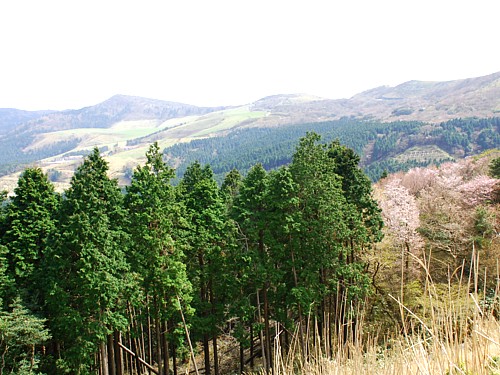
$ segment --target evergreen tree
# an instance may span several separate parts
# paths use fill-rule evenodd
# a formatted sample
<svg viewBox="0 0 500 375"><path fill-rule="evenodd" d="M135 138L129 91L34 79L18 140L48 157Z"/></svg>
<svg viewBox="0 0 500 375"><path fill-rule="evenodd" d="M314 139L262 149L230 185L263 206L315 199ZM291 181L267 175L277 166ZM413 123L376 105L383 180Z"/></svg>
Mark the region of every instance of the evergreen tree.
<svg viewBox="0 0 500 375"><path fill-rule="evenodd" d="M157 342L156 353L156 360L160 373L169 374L169 353L167 329L179 324L179 308L187 312L191 298L191 285L187 278L182 245L179 231L181 226L186 226L182 222L181 207L175 198L175 192L169 181L174 177L174 171L166 165L156 143L151 146L146 155L147 161L145 165L137 167L132 177L131 185L127 187L125 202L129 212L129 223L128 228L131 240L129 255L132 270L139 274L144 297L139 307L145 306L150 311L155 324L155 338ZM183 302L184 306L179 306L179 301Z"/></svg>
<svg viewBox="0 0 500 375"><path fill-rule="evenodd" d="M495 178L500 178L500 157L497 157L491 161L489 168L490 175Z"/></svg>
<svg viewBox="0 0 500 375"><path fill-rule="evenodd" d="M0 311L4 305L6 297L13 294L13 282L8 272L8 264L7 262L8 248L0 243ZM4 233L3 226L5 217L4 212L4 201L7 195L6 192L0 192L0 234L2 239Z"/></svg>
<svg viewBox="0 0 500 375"><path fill-rule="evenodd" d="M10 290L12 286L12 282L7 272L7 259L6 254L7 256L8 250L6 246L0 245L0 310L4 300Z"/></svg>
<svg viewBox="0 0 500 375"><path fill-rule="evenodd" d="M369 243L380 241L382 234L381 229L383 225L383 221L381 217L381 211L372 195L372 187L371 182L367 175L363 172L359 166L360 158L353 150L343 145L338 141L334 141L329 145L328 156L334 160L334 168L333 172L341 178L342 190L348 204L352 206L352 211L358 216L359 224L357 228L352 224L350 230L363 230L363 234L358 233L356 241L359 246Z"/></svg>
<svg viewBox="0 0 500 375"><path fill-rule="evenodd" d="M347 228L347 234L343 242L344 264L341 269L343 284L351 286L347 292L352 298L356 298L358 293L368 289L369 280L368 275L361 272L364 267L364 255L372 244L381 240L383 222L380 208L372 196L372 189L370 180L359 167L359 157L351 148L341 145L337 140L329 144L328 155L334 162L333 171L341 180L342 190L345 201L343 210ZM349 282L344 282L344 278L348 278Z"/></svg>
<svg viewBox="0 0 500 375"><path fill-rule="evenodd" d="M0 310L0 374L6 373L21 374L38 374L39 364L40 360L36 346L40 346L50 339L50 335L45 326L45 319L38 318L22 305L18 297L6 312Z"/></svg>
<svg viewBox="0 0 500 375"><path fill-rule="evenodd" d="M96 147L78 168L72 179L62 204L58 231L53 241L50 257L47 257L47 267L50 271L47 303L50 313L50 327L59 349L57 365L60 370L77 374L84 374L96 371L96 362L107 373L107 355L106 342L109 335L115 330L125 329L127 322L123 310L128 284L127 274L129 269L124 256L127 243L127 237L122 228L124 222L125 212L122 206L122 195L116 181L107 176L108 167Z"/></svg>
<svg viewBox="0 0 500 375"><path fill-rule="evenodd" d="M200 163L196 162L188 167L179 185L179 197L186 207L186 217L189 222L187 236L189 247L187 251L187 265L188 275L195 291L193 301L196 314L193 320L193 333L202 337L205 359L205 374L211 374L209 339L213 340L214 374L218 374L218 362L217 337L223 317L225 299L228 293L225 287L227 279L226 264L227 251L231 248L234 229L227 219L225 206L210 166L201 167Z"/></svg>
<svg viewBox="0 0 500 375"><path fill-rule="evenodd" d="M320 336L331 341L333 327L346 327L351 315L350 311L346 310L353 300L358 300L370 290L370 286L363 259L361 255L369 241L379 239L381 219L375 204L371 198L368 180L357 168L357 159L353 152L335 143L329 146L319 143L320 137L314 133L310 133L300 141L290 167L291 172L297 188L298 210L294 233L290 243L291 256L296 274L292 294L296 300L300 322L302 311L315 312L320 324ZM331 347L331 342L326 342L326 347ZM337 334L345 335L345 331Z"/></svg>
<svg viewBox="0 0 500 375"><path fill-rule="evenodd" d="M240 173L237 169L232 169L225 177L223 182L221 186L221 193L224 200L229 210L233 206L233 202L239 191L240 187L242 183L242 177Z"/></svg>
<svg viewBox="0 0 500 375"><path fill-rule="evenodd" d="M55 216L57 212L59 203L59 197L55 192L53 186L40 168L28 168L21 175L14 191L15 195L7 206L5 222L5 233L2 239L3 243L9 248L8 256L9 272L16 285L17 292L28 306L35 311L40 309L43 303L40 286L45 281L45 273L41 265L46 252L48 238L56 228Z"/></svg>
<svg viewBox="0 0 500 375"><path fill-rule="evenodd" d="M267 173L261 164L255 164L250 170L242 182L239 193L234 202L233 213L235 219L239 224L243 237L242 256L251 262L244 276L247 280L246 290L248 295L256 295L256 300L252 301L257 310L257 316L262 317L264 324L263 330L260 334L265 367L266 371L270 370L272 363L270 359L271 355L270 312L269 290L271 285L272 269L272 258L269 253L266 239L268 210L266 197L268 186L268 178Z"/></svg>

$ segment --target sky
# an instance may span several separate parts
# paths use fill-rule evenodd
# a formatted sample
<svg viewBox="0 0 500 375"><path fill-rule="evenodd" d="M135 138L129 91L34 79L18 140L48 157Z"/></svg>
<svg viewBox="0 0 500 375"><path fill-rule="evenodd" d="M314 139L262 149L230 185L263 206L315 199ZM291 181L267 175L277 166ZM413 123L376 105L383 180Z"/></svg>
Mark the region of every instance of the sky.
<svg viewBox="0 0 500 375"><path fill-rule="evenodd" d="M304 93L332 99L348 98L362 91L383 85L394 86L410 80L443 81L482 76L500 71L500 49L498 25L500 0L286 0L133 0L5 0L0 2L0 108L15 108L28 110L51 109L75 109L96 104L116 94L132 95L204 106L241 105L275 94Z"/></svg>

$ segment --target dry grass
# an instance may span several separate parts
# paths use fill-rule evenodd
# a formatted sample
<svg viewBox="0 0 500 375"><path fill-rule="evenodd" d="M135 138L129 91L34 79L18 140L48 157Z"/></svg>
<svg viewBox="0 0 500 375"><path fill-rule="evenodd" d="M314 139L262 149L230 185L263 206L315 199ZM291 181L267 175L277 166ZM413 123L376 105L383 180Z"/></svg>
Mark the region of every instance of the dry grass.
<svg viewBox="0 0 500 375"><path fill-rule="evenodd" d="M339 339L333 352L333 356L329 358L325 355L326 351L319 345L314 345L320 341L310 339L309 355L306 361L297 350L291 350L289 355L281 354L279 345L275 345L274 366L274 375L310 374L317 375L350 374L354 375L369 374L385 375L394 374L444 374L489 375L500 374L500 324L496 317L498 306L491 308L484 297L484 292L477 289L477 275L473 274L461 278L457 283L448 285L448 292L443 299L443 293L433 284L429 275L426 287L425 306L418 315L399 302L404 327L395 327L393 332L377 337L363 333L363 324L358 323L358 328L355 333L348 334L347 340ZM496 292L488 301L498 301L498 286ZM296 338L293 345L298 349L298 343ZM474 269L479 270L477 263ZM277 336L275 342L279 341Z"/></svg>

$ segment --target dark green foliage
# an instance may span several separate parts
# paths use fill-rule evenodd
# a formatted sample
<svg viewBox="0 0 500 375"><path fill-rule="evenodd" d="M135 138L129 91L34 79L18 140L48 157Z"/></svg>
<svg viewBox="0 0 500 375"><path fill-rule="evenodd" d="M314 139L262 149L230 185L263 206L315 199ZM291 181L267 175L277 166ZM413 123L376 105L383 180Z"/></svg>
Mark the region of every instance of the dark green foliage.
<svg viewBox="0 0 500 375"><path fill-rule="evenodd" d="M4 304L6 297L11 296L14 292L13 288L14 284L12 279L7 271L8 264L7 259L8 250L6 246L0 245L0 311Z"/></svg>
<svg viewBox="0 0 500 375"><path fill-rule="evenodd" d="M396 116L411 115L414 111L413 109L409 108L400 108L392 111L392 115Z"/></svg>
<svg viewBox="0 0 500 375"><path fill-rule="evenodd" d="M494 224L495 220L491 212L490 212L482 206L478 206L476 210L474 219L473 232L473 236L474 242L479 249L482 249L489 245L495 233Z"/></svg>
<svg viewBox="0 0 500 375"><path fill-rule="evenodd" d="M85 158L60 202L46 176L37 169L26 170L19 182L17 194L1 211L0 228L5 247L0 247L0 283L3 288L0 298L8 297L5 291L13 286L31 296L39 293L39 311L46 317L53 337L43 360L49 373L95 373L112 350L104 344L120 333L125 343L163 373L169 372L175 356L186 352L181 310L186 318L192 340L201 342L205 358L205 373L217 372L217 340L222 332L238 337L244 349L257 337L261 337L265 368L271 370L275 331L299 332L301 352L305 357L306 329L312 329L308 322L318 322L318 338L326 344L348 321L356 318L353 307L371 291L365 259L374 242L380 241L382 223L379 210L373 199L370 180L359 167L360 159L356 152L334 139L324 144L320 135L309 132L299 143L287 166L278 166L268 173L264 164L254 164L243 179L237 169L230 170L219 189L210 165L194 162L188 166L177 188L170 185L175 173L164 161L156 143L146 153L147 162L133 171L130 184L123 195L115 181L107 176L108 167L97 148ZM398 123L397 127L413 129L415 124ZM359 144L368 142L375 133L365 137Z"/></svg>
<svg viewBox="0 0 500 375"><path fill-rule="evenodd" d="M327 143L336 139L361 156L363 168L372 181L377 180L385 169L390 173L418 166L427 166L431 164L438 164L453 157L462 157L482 152L486 149L500 146L500 117L484 119L457 119L437 124L427 124L415 121L384 123L368 120L358 120L347 118L335 121L301 124L286 127L237 129L222 137L216 137L174 145L164 151L168 158L182 161L177 171L181 177L187 166L195 160L212 165L217 181L222 182L224 175L235 167L245 175L254 164L261 163L267 171L290 163L292 155L300 137L310 130L320 134ZM434 145L451 154L450 158L397 161L393 158L411 147Z"/></svg>
<svg viewBox="0 0 500 375"><path fill-rule="evenodd" d="M35 135L33 134L12 134L12 136L0 138L0 148L2 151L2 156L0 164L0 176L15 172L21 169L23 165L25 166L32 162L63 153L76 147L80 141L79 139L75 139L66 141L60 141L52 144L46 147L25 152L24 149L30 145L34 141Z"/></svg>
<svg viewBox="0 0 500 375"><path fill-rule="evenodd" d="M251 168L244 180L234 201L232 212L243 234L240 267L235 276L240 282L240 320L242 326L251 326L263 332L266 357L270 359L271 333L270 322L274 320L292 332L298 323L300 337L305 340L305 335L302 331L306 316L319 322L326 331L329 321L342 325L352 315L340 314L344 307L361 299L370 291L370 280L365 268L365 257L373 242L380 240L382 222L379 209L371 196L371 183L358 166L359 158L352 150L335 141L329 145L320 143L321 136L311 133L301 139L289 167L282 167L268 174L260 163ZM254 319L261 315L264 324L258 324Z"/></svg>
<svg viewBox="0 0 500 375"><path fill-rule="evenodd" d="M500 178L500 157L493 159L490 164L489 172L492 177L496 178Z"/></svg>
<svg viewBox="0 0 500 375"><path fill-rule="evenodd" d="M240 173L237 169L232 169L225 177L222 183L221 188L221 193L226 204L229 209L232 205L235 198L238 194L242 183L242 177Z"/></svg>
<svg viewBox="0 0 500 375"><path fill-rule="evenodd" d="M178 326L180 322L180 308L186 316L190 314L191 284L187 277L184 254L185 240L182 236L182 228L186 227L181 204L177 202L174 190L170 183L174 175L174 171L164 163L156 143L151 146L146 155L147 161L145 165L137 167L132 176L131 185L126 188L125 205L129 212L127 230L130 235L130 246L127 257L131 265L131 270L136 273L139 280L139 285L142 293L139 299L132 302L140 311L146 308L149 312L149 316L144 315L141 320L143 324L147 324L148 317L154 319L155 323L156 337L161 336L162 326ZM173 330L167 340L177 342L182 342L182 337L174 337L177 330ZM164 344L162 348L159 343L156 348L157 353L165 353L169 351ZM156 362L161 363L161 354Z"/></svg>
<svg viewBox="0 0 500 375"><path fill-rule="evenodd" d="M134 271L138 273L142 279L147 293L156 294L161 301L168 295L169 300L168 305L172 305L177 296L184 296L185 290L189 291L190 287L186 279L185 268L183 261L182 241L179 237L179 228L182 224L181 207L176 200L175 193L170 181L174 176L174 171L163 162L156 143L149 148L146 165L137 167L132 177L131 185L127 187L125 203L129 213L128 217L129 221L128 229L131 241L131 247L128 257ZM189 295L184 298L189 302Z"/></svg>
<svg viewBox="0 0 500 375"><path fill-rule="evenodd" d="M227 257L232 248L233 237L235 229L231 221L227 220L225 203L209 165L202 167L200 163L194 161L187 169L178 187L179 198L186 208L186 217L188 224L185 238L188 245L186 263L188 276L192 283L194 291L193 306L197 312L193 319L193 328L192 332L197 338L202 339L205 358L206 373L210 374L209 349L208 339L216 339L222 322L225 305L229 291L227 285L229 274L226 270L228 266Z"/></svg>
<svg viewBox="0 0 500 375"><path fill-rule="evenodd" d="M54 191L54 187L40 168L30 168L25 170L18 180L18 184L14 191L15 195L6 207L5 232L2 241L8 248L9 272L16 285L17 292L28 306L35 310L40 309L43 302L39 287L43 282L45 278L42 262L47 252L47 245L48 237L53 234L56 227L55 217L58 209L59 197Z"/></svg>
<svg viewBox="0 0 500 375"><path fill-rule="evenodd" d="M107 174L108 166L95 148L93 153L87 157L72 178L71 187L67 190L61 207L58 231L54 238L50 255L46 257L47 261L49 291L47 298L47 305L50 315L50 327L62 350L57 364L60 369L74 373L86 373L92 371L94 364L94 356L101 342L105 342L107 335L118 329L124 329L127 324L123 311L123 304L127 295L128 277L128 267L124 256L128 238L123 229L125 214L122 204L122 195L116 181L108 178Z"/></svg>

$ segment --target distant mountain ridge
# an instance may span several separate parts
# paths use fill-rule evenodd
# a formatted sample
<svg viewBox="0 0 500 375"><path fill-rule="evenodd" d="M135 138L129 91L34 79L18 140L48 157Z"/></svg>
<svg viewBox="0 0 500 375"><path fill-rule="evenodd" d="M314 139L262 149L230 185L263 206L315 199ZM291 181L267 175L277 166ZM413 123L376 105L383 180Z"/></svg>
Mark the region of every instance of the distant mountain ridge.
<svg viewBox="0 0 500 375"><path fill-rule="evenodd" d="M18 127L17 132L31 131L37 133L42 132L73 129L80 128L107 128L120 121L151 120L164 121L173 118L183 117L193 115L200 115L223 109L226 107L199 107L192 105L174 102L151 99L133 96L119 95L115 95L107 100L96 105L74 110L69 110L54 112L44 113L40 116L34 118Z"/></svg>
<svg viewBox="0 0 500 375"><path fill-rule="evenodd" d="M142 161L147 148L153 141L158 141L161 147L217 136L225 136L236 130L248 128L274 128L328 122L341 120L383 122L406 121L418 121L435 124L452 119L467 118L491 118L500 116L500 72L485 76L444 82L409 81L393 87L382 86L362 92L348 99L327 99L305 94L272 95L244 105L229 107L198 107L193 105L125 95L116 95L97 105L64 111L39 111L33 112L14 109L0 109L0 177L0 190L5 188L10 190L17 179L17 172L25 166L36 163L47 170L63 171L62 180L67 181L83 155L96 146L101 148L110 162L111 173L119 177Z"/></svg>
<svg viewBox="0 0 500 375"><path fill-rule="evenodd" d="M441 82L432 82L412 80L393 87L381 86L364 91L348 99L329 99L303 94L279 94L263 98L250 104L252 110L262 110L270 112L268 120L262 119L257 123L270 125L338 119L343 117L370 118L386 121L391 121L401 119L437 122L460 117L490 117L500 114L500 71L486 76ZM61 111L26 111L18 109L0 109L0 134L17 126L24 128L32 126L34 131L49 131L85 127L106 128L119 121L148 120L164 121L173 118L205 114L230 108L226 106L210 107L199 107L188 104L124 95L116 95L101 103L83 108Z"/></svg>
<svg viewBox="0 0 500 375"><path fill-rule="evenodd" d="M286 118L279 122L302 122L331 120L346 117L375 119L383 121L412 120L431 122L435 123L455 118L478 117L491 117L500 115L500 72L481 77L441 82L409 81L393 87L383 86L364 91L348 99L328 99L292 100L292 96L274 96L262 99L254 103L254 108L272 109L276 112L287 113Z"/></svg>
<svg viewBox="0 0 500 375"><path fill-rule="evenodd" d="M22 124L50 113L54 111L28 111L10 108L0 108L0 135L7 133Z"/></svg>

